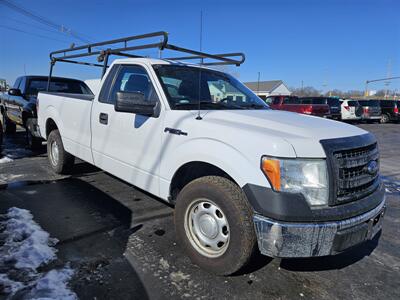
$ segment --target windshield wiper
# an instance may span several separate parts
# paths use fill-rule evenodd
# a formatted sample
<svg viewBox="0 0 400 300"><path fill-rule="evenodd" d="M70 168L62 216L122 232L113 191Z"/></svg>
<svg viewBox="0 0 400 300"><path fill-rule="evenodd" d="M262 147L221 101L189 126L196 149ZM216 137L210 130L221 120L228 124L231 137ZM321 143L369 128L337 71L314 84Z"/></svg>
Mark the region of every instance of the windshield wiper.
<svg viewBox="0 0 400 300"><path fill-rule="evenodd" d="M200 101L200 105L202 107L209 107L219 109L227 108L244 109L242 106L237 105L233 104L229 104L221 102L220 102ZM190 103L175 103L175 107L182 107L186 106L193 107L198 107L199 103L199 102L192 102Z"/></svg>
<svg viewBox="0 0 400 300"><path fill-rule="evenodd" d="M267 109L267 107L263 105L259 104L252 103L247 105L241 106L245 109L246 108L261 109Z"/></svg>

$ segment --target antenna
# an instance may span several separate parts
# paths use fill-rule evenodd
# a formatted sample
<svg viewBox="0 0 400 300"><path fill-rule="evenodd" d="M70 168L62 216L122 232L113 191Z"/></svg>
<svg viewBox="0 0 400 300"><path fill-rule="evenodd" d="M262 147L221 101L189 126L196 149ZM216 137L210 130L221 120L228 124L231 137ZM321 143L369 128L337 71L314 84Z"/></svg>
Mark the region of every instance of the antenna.
<svg viewBox="0 0 400 300"><path fill-rule="evenodd" d="M257 88L257 91L256 95L259 96L259 90L260 76L260 72L258 72Z"/></svg>
<svg viewBox="0 0 400 300"><path fill-rule="evenodd" d="M201 77L202 73L203 57L200 60L199 79L199 87L198 85L199 90L198 109L198 113L196 119L197 120L202 120L201 113ZM198 51L202 52L202 36L203 18L203 12L201 9L200 14L200 27L199 46L200 50Z"/></svg>

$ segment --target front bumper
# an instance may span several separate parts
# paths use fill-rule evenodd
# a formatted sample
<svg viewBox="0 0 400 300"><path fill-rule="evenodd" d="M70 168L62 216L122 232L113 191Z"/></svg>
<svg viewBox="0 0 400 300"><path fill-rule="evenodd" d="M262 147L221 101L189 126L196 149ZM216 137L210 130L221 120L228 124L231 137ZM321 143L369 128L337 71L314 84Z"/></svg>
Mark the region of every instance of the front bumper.
<svg viewBox="0 0 400 300"><path fill-rule="evenodd" d="M306 257L325 256L340 253L351 247L373 238L381 229L386 206L384 198L378 206L371 210L358 216L339 221L335 221L315 223L306 223L282 222L273 220L260 215L256 215L253 217L259 248L261 253L268 256L285 258L294 257Z"/></svg>

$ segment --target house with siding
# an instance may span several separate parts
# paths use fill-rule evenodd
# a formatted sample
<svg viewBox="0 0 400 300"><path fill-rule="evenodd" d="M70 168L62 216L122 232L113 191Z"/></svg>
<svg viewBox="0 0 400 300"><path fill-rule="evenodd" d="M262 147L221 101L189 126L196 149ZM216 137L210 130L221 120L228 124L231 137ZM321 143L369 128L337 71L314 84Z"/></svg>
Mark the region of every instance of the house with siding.
<svg viewBox="0 0 400 300"><path fill-rule="evenodd" d="M243 83L257 95L261 98L264 99L269 96L272 95L290 95L291 93L287 86L286 86L282 80L274 80L270 81L248 82Z"/></svg>

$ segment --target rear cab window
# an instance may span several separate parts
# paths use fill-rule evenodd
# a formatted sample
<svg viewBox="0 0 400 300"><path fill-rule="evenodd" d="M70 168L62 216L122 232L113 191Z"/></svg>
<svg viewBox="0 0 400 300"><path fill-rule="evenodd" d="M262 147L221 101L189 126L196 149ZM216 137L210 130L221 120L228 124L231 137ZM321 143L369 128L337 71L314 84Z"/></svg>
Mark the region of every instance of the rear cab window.
<svg viewBox="0 0 400 300"><path fill-rule="evenodd" d="M92 93L85 83L81 81L68 79L52 78L50 84L49 92L54 92L61 93L80 94L92 94ZM32 78L28 80L26 90L26 95L33 96L37 96L38 93L42 91L47 91L47 86L48 82L47 78Z"/></svg>

